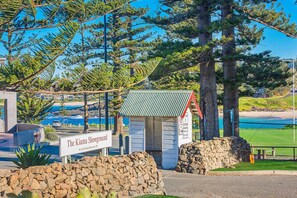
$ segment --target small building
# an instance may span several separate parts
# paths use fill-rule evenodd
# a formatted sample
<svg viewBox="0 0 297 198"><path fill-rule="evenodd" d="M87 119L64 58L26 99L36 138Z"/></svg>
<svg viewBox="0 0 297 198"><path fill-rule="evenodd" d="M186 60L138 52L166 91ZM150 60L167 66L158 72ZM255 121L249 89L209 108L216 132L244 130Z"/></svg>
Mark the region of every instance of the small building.
<svg viewBox="0 0 297 198"><path fill-rule="evenodd" d="M17 118L17 93L15 92L4 91L0 91L0 99L4 100L4 120L0 119L0 133L3 132L13 132L16 130ZM3 110L1 109L0 109L1 111Z"/></svg>
<svg viewBox="0 0 297 198"><path fill-rule="evenodd" d="M181 145L187 143L192 142L192 116L200 116L202 119L202 114L198 105L195 95L193 91L181 90L170 91L168 90L138 90L136 91L130 91L119 113L123 116L129 117L129 119L130 152L141 151L145 151L153 155L158 165L162 165L163 168L168 169L176 168L175 167L178 161L178 150Z"/></svg>

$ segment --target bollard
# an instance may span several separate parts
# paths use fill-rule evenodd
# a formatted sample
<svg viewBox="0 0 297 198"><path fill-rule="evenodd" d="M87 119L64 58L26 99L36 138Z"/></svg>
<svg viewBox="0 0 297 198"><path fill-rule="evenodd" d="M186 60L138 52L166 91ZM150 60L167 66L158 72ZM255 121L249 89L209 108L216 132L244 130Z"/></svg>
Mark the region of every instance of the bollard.
<svg viewBox="0 0 297 198"><path fill-rule="evenodd" d="M266 150L262 150L262 154L263 158L261 159L266 159Z"/></svg>
<svg viewBox="0 0 297 198"><path fill-rule="evenodd" d="M103 148L99 150L99 156L107 156L107 148Z"/></svg>
<svg viewBox="0 0 297 198"><path fill-rule="evenodd" d="M274 158L276 154L276 150L273 146L272 148L272 155Z"/></svg>
<svg viewBox="0 0 297 198"><path fill-rule="evenodd" d="M60 157L62 158L62 164L67 164L68 163L67 160L67 156Z"/></svg>
<svg viewBox="0 0 297 198"><path fill-rule="evenodd" d="M257 155L257 159L261 159L261 150L259 149L256 151L258 152Z"/></svg>
<svg viewBox="0 0 297 198"><path fill-rule="evenodd" d="M201 140L200 139L200 132L195 132L195 141Z"/></svg>
<svg viewBox="0 0 297 198"><path fill-rule="evenodd" d="M253 164L255 163L254 155L252 154L250 154L250 163Z"/></svg>
<svg viewBox="0 0 297 198"><path fill-rule="evenodd" d="M129 147L130 149L129 145L130 147L129 142L130 137L128 136L126 136L125 139L125 154L131 154L129 153L130 151L130 150Z"/></svg>
<svg viewBox="0 0 297 198"><path fill-rule="evenodd" d="M123 153L124 149L123 145L124 147L123 142L123 135L121 134L119 134L119 149L120 155L121 155L125 154Z"/></svg>

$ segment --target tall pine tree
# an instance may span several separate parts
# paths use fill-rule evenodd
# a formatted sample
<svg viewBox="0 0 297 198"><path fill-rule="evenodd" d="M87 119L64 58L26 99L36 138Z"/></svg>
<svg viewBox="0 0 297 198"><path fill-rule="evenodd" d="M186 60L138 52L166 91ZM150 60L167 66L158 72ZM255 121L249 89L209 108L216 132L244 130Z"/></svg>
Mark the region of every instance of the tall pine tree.
<svg viewBox="0 0 297 198"><path fill-rule="evenodd" d="M108 51L108 60L109 64L113 66L113 72L116 76L120 72L126 67L130 68L130 75L133 76L134 74L134 66L139 62L147 62L147 52L150 48L151 44L147 40L153 34L149 31L151 26L144 23L141 19L142 16L145 15L148 10L147 8L134 8L132 4L127 4L126 6L111 13L107 21L107 42L109 50ZM123 120L122 116L117 115L123 101L122 97L124 89L119 91L115 92L114 91L112 103L114 119L115 120L114 124L115 132L118 133L123 133ZM93 26L92 36L96 38L102 38L103 34L103 28L104 24L100 23ZM116 87L121 87L124 85L123 82L114 82ZM101 53L102 59L104 54ZM103 40L100 39L98 43Z"/></svg>
<svg viewBox="0 0 297 198"><path fill-rule="evenodd" d="M214 47L216 42L211 35L216 31L212 17L216 7L215 4L216 1L208 1L204 0L198 1L186 1L182 0L178 1L162 0L158 1L163 5L162 11L166 13L153 18L147 16L146 20L153 23L166 30L167 36L164 44L157 48L156 53L163 47L167 45L166 50L166 54L162 53L165 57L159 66L173 67L172 71L197 66L200 68L200 106L203 116L203 120L200 121L200 129L203 139L211 139L219 136L218 110L217 103L216 81L215 70Z"/></svg>

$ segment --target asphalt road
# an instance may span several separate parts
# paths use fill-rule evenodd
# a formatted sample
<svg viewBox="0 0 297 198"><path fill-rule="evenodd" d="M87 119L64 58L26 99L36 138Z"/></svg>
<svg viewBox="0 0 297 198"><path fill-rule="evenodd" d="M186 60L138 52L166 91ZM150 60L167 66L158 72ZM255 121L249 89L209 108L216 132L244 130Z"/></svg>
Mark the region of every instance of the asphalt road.
<svg viewBox="0 0 297 198"><path fill-rule="evenodd" d="M297 176L284 176L280 175L258 176L209 176L188 174L182 173L178 173L171 171L163 171L163 179L165 184L165 188L168 195L173 195L182 197L195 198L213 198L211 197L220 198L235 198L256 197L263 198L267 197L272 198L297 198Z"/></svg>

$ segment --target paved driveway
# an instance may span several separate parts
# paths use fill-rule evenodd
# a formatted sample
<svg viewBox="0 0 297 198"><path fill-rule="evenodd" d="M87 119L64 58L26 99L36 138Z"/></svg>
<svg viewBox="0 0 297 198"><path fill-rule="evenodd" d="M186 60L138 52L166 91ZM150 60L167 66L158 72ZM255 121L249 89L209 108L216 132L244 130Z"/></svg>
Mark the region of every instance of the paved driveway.
<svg viewBox="0 0 297 198"><path fill-rule="evenodd" d="M163 171L163 177L165 185L166 192L170 195L176 195L176 196L193 198L216 197L220 198L222 197L227 198L250 197L256 197L263 198L261 197L290 198L297 198L297 176L283 176L279 175L259 176L210 176L187 174L181 173L177 173L173 171Z"/></svg>

